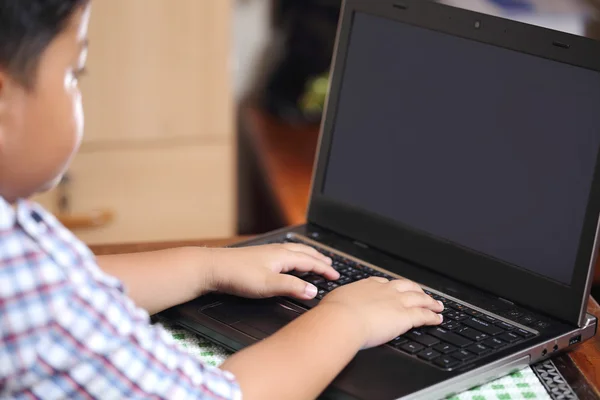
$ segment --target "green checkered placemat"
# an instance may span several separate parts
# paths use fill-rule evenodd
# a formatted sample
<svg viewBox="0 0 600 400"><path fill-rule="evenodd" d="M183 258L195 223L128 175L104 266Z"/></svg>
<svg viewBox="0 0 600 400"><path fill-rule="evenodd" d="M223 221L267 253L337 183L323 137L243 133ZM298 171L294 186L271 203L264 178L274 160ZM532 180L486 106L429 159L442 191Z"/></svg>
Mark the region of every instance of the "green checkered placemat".
<svg viewBox="0 0 600 400"><path fill-rule="evenodd" d="M451 400L506 400L537 399L552 400L547 391L530 367L522 370L480 387L475 388L451 398ZM157 321L171 334L179 348L193 355L203 362L213 366L219 366L231 353L219 346L191 332L164 319Z"/></svg>
<svg viewBox="0 0 600 400"><path fill-rule="evenodd" d="M492 399L497 400L538 399L545 399L552 400L545 388L530 367L524 369L480 387L474 388L459 395L452 397L451 400L488 400Z"/></svg>
<svg viewBox="0 0 600 400"><path fill-rule="evenodd" d="M177 346L182 350L196 357L203 362L216 367L220 366L231 353L225 349L177 325L161 319L158 322L171 334Z"/></svg>

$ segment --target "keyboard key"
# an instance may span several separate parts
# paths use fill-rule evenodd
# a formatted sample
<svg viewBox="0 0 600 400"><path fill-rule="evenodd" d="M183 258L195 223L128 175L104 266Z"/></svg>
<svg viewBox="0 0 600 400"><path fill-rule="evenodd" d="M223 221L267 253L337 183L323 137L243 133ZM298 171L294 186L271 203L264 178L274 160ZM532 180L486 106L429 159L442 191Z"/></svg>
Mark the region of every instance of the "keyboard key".
<svg viewBox="0 0 600 400"><path fill-rule="evenodd" d="M474 329L468 327L459 328L456 332L461 335L465 337L474 341L481 341L488 338L489 336Z"/></svg>
<svg viewBox="0 0 600 400"><path fill-rule="evenodd" d="M338 271L339 272L343 275L350 277L351 277L356 274L361 273L355 269L351 267L347 267Z"/></svg>
<svg viewBox="0 0 600 400"><path fill-rule="evenodd" d="M304 271L299 271L293 270L295 271L290 271L288 274L301 278L303 278L305 276L309 275L309 273Z"/></svg>
<svg viewBox="0 0 600 400"><path fill-rule="evenodd" d="M506 331L510 331L514 329L514 326L513 326L502 321L497 321L495 325L505 330Z"/></svg>
<svg viewBox="0 0 600 400"><path fill-rule="evenodd" d="M506 346L505 342L497 338L490 338L488 339L483 341L482 344L493 349L497 349Z"/></svg>
<svg viewBox="0 0 600 400"><path fill-rule="evenodd" d="M466 312L468 309L468 307L464 305L454 302L449 306L454 309L462 312Z"/></svg>
<svg viewBox="0 0 600 400"><path fill-rule="evenodd" d="M445 343L441 343L437 345L432 348L443 354L448 354L453 352L458 349L457 348L457 347L450 344Z"/></svg>
<svg viewBox="0 0 600 400"><path fill-rule="evenodd" d="M391 341L389 344L394 347L398 347L404 344L409 341L407 339L401 336L399 336Z"/></svg>
<svg viewBox="0 0 600 400"><path fill-rule="evenodd" d="M320 283L325 281L325 278L321 276L312 274L305 276L302 279L314 285L318 285Z"/></svg>
<svg viewBox="0 0 600 400"><path fill-rule="evenodd" d="M334 261L332 265L333 268L339 272L347 268L347 265L338 261Z"/></svg>
<svg viewBox="0 0 600 400"><path fill-rule="evenodd" d="M448 354L453 352L457 350L459 348L448 343L439 343L441 344L437 344L432 348L437 351L438 351L443 354Z"/></svg>
<svg viewBox="0 0 600 400"><path fill-rule="evenodd" d="M363 273L359 273L352 276L352 279L355 281L357 281L365 279L369 277L368 275Z"/></svg>
<svg viewBox="0 0 600 400"><path fill-rule="evenodd" d="M481 319L489 323L493 323L497 322L497 319L490 316L484 315L479 319Z"/></svg>
<svg viewBox="0 0 600 400"><path fill-rule="evenodd" d="M336 281L334 282L336 283L340 286L346 285L347 284L351 282L352 282L352 280L351 278L347 276L341 275L341 277Z"/></svg>
<svg viewBox="0 0 600 400"><path fill-rule="evenodd" d="M484 314L478 311L470 309L466 309L468 310L463 311L467 314L473 317L480 317L484 315Z"/></svg>
<svg viewBox="0 0 600 400"><path fill-rule="evenodd" d="M453 310L444 314L445 317L453 319L457 321L460 321L468 317L468 315L462 312Z"/></svg>
<svg viewBox="0 0 600 400"><path fill-rule="evenodd" d="M355 267L359 265L355 262L349 259L342 257L340 257L340 262L352 267Z"/></svg>
<svg viewBox="0 0 600 400"><path fill-rule="evenodd" d="M519 328L520 329L517 329L513 332L525 338L529 338L534 336L534 334L527 331Z"/></svg>
<svg viewBox="0 0 600 400"><path fill-rule="evenodd" d="M450 312L454 312L456 311L446 306L443 307L445 307L444 310L442 310L441 314L444 315L445 315Z"/></svg>
<svg viewBox="0 0 600 400"><path fill-rule="evenodd" d="M326 281L324 282L318 283L317 286L318 287L329 292L339 287L339 286L336 282L330 281Z"/></svg>
<svg viewBox="0 0 600 400"><path fill-rule="evenodd" d="M427 349L418 353L418 357L423 359L427 361L431 361L440 356L442 355L438 352L432 349Z"/></svg>
<svg viewBox="0 0 600 400"><path fill-rule="evenodd" d="M515 319L519 318L522 314L523 313L517 310L511 310L506 313L507 317L511 319Z"/></svg>
<svg viewBox="0 0 600 400"><path fill-rule="evenodd" d="M453 357L461 361L467 361L471 359L475 358L475 355L472 353L468 351L464 350L460 350L452 354L452 358Z"/></svg>
<svg viewBox="0 0 600 400"><path fill-rule="evenodd" d="M483 355L489 352L490 352L490 348L487 347L479 343L473 345L468 347L467 350L479 356Z"/></svg>
<svg viewBox="0 0 600 400"><path fill-rule="evenodd" d="M365 266L361 266L361 270L365 273L371 275L376 271L370 267Z"/></svg>
<svg viewBox="0 0 600 400"><path fill-rule="evenodd" d="M398 347L402 350L410 354L415 354L419 352L425 348L420 344L412 342L408 342Z"/></svg>
<svg viewBox="0 0 600 400"><path fill-rule="evenodd" d="M318 294L317 292L316 298L320 300L323 299L328 292L322 289L319 289Z"/></svg>
<svg viewBox="0 0 600 400"><path fill-rule="evenodd" d="M496 326L489 322L476 318L469 318L462 321L463 324L487 334L487 335L494 336L500 334L504 332L504 330Z"/></svg>
<svg viewBox="0 0 600 400"><path fill-rule="evenodd" d="M460 364L460 362L456 359L450 356L446 355L445 355L438 358L434 361L435 364L443 368L452 368Z"/></svg>
<svg viewBox="0 0 600 400"><path fill-rule="evenodd" d="M458 328L462 325L459 322L451 320L447 321L446 321L439 326L443 327L445 329L449 330L453 330Z"/></svg>
<svg viewBox="0 0 600 400"><path fill-rule="evenodd" d="M449 343L460 348L466 347L472 344L473 342L450 331L444 329L440 327L436 327L434 328L430 328L427 333L441 340Z"/></svg>
<svg viewBox="0 0 600 400"><path fill-rule="evenodd" d="M405 334L405 337L416 342L428 347L430 347L439 343L440 341L434 337L424 333L424 332L417 330Z"/></svg>
<svg viewBox="0 0 600 400"><path fill-rule="evenodd" d="M436 300L440 301L441 302L446 306L444 307L448 307L448 306L451 301L444 297L437 295L433 295L432 297Z"/></svg>
<svg viewBox="0 0 600 400"><path fill-rule="evenodd" d="M499 339L509 343L513 343L522 340L522 337L512 332L507 332L503 334L498 336Z"/></svg>

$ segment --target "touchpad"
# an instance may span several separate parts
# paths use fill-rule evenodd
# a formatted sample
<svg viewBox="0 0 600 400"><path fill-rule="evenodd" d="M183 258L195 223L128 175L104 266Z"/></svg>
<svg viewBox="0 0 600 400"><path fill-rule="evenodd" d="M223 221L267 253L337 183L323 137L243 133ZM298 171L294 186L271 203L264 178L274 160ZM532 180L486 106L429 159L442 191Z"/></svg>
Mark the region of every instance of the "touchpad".
<svg viewBox="0 0 600 400"><path fill-rule="evenodd" d="M217 320L227 324L257 339L262 339L274 333L301 314L303 310L293 305L277 299L255 300L241 299L232 297L225 299L221 302L208 308L203 309L201 312Z"/></svg>

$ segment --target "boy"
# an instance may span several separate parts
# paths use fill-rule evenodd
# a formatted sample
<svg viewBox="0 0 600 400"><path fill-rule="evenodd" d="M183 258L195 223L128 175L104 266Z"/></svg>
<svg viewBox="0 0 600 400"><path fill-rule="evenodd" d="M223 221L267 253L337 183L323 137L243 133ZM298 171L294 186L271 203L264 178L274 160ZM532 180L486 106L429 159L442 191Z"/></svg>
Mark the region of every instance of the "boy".
<svg viewBox="0 0 600 400"><path fill-rule="evenodd" d="M285 273L293 269L316 272L332 280L339 277L327 258L308 247L290 244L239 249L213 249L185 248L147 254L96 258L47 212L24 199L41 190L49 189L59 180L82 137L83 119L78 79L84 71L87 48L87 26L90 15L90 0L0 0L0 340L0 398L171 398L240 399L243 392L244 399L304 399L316 397L360 349L380 345L415 326L440 324L442 305L423 293L417 285L406 280L389 281L375 277L334 290L318 305L269 338L231 357L219 369L207 367L175 348L162 328L149 325L150 315L214 290L254 298L285 295L307 299L315 296L317 288Z"/></svg>

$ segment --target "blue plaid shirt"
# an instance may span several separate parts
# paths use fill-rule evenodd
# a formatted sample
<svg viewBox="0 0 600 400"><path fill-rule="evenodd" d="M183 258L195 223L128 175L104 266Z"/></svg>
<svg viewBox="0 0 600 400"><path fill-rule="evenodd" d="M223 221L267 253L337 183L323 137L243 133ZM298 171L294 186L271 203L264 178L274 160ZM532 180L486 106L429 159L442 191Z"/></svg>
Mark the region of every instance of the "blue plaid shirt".
<svg viewBox="0 0 600 400"><path fill-rule="evenodd" d="M203 364L176 348L169 334L159 326L150 326L148 314L128 298L120 281L103 273L96 264L93 254L54 218L37 205L22 200L13 208L0 196L0 398L30 399L87 398L118 399L124 398L163 399L241 399L241 394L232 374Z"/></svg>

